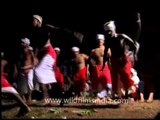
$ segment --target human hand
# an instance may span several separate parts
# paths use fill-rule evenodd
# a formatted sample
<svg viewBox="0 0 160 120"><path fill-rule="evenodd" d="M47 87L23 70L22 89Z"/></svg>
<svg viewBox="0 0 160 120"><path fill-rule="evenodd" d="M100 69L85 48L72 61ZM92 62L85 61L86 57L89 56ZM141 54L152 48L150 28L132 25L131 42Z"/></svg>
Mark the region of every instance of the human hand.
<svg viewBox="0 0 160 120"><path fill-rule="evenodd" d="M137 22L140 22L141 20L141 15L138 11L137 13Z"/></svg>

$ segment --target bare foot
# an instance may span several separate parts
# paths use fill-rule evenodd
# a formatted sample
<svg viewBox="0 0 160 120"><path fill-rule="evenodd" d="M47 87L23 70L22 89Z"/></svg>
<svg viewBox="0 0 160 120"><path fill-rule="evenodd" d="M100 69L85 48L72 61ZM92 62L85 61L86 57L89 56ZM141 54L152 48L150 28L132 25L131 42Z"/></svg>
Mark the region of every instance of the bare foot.
<svg viewBox="0 0 160 120"><path fill-rule="evenodd" d="M28 107L24 107L26 108L20 108L20 109L17 115L15 116L19 117L23 116L32 110Z"/></svg>
<svg viewBox="0 0 160 120"><path fill-rule="evenodd" d="M142 99L138 101L141 103L146 102L144 101L146 100Z"/></svg>
<svg viewBox="0 0 160 120"><path fill-rule="evenodd" d="M145 102L150 103L154 102L153 101L152 99L149 99Z"/></svg>

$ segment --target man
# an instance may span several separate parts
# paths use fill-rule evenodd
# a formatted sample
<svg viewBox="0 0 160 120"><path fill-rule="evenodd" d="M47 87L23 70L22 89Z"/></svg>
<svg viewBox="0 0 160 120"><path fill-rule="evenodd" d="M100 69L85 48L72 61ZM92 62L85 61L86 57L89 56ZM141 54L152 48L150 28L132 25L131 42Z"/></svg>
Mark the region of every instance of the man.
<svg viewBox="0 0 160 120"><path fill-rule="evenodd" d="M42 25L42 20L43 20L41 16L39 15L33 15L33 26L36 27L41 27Z"/></svg>
<svg viewBox="0 0 160 120"><path fill-rule="evenodd" d="M39 36L40 40L39 38L39 44L36 44L36 46L38 49L38 53L37 57L39 62L36 66L35 69L35 75L37 79L37 80L40 84L42 89L43 94L43 98L45 105L46 103L45 99L49 97L48 90L48 86L53 83L56 83L57 81L55 76L55 72L56 62L57 58L56 53L50 42L50 36L49 36L47 31L43 31Z"/></svg>
<svg viewBox="0 0 160 120"><path fill-rule="evenodd" d="M12 96L17 102L20 107L20 109L17 115L18 116L22 116L31 111L31 109L29 107L23 100L19 94L16 90L7 80L7 78L4 72L4 68L7 64L7 62L4 58L4 55L2 51L1 53L1 89L2 93L6 93Z"/></svg>
<svg viewBox="0 0 160 120"><path fill-rule="evenodd" d="M105 54L106 55L109 48L111 49L111 60L112 70L111 72L112 76L112 80L113 92L116 94L118 94L118 80L120 79L124 86L125 91L126 90L130 90L129 89L133 92L135 92L135 87L133 85L134 83L131 78L131 63L127 55L126 54L126 46L128 46L128 45L135 50L136 49L136 45L135 44L131 38L124 34L120 34L116 33L116 27L114 21L109 21L104 24L104 29L106 33L106 37L108 37L108 42L106 42L105 46L106 46L105 50ZM106 56L104 56L103 66L105 65L106 57Z"/></svg>
<svg viewBox="0 0 160 120"><path fill-rule="evenodd" d="M41 36L39 36L45 32L47 32L47 34L51 34L49 33L49 29L43 25L42 24L43 20L41 16L39 15L33 15L32 30L31 34L31 38L29 39L33 40L31 42L31 46L33 46L33 50L36 56L38 54L38 50L37 45L40 45L42 43L40 42L39 42L41 38ZM42 44L44 44L43 42Z"/></svg>
<svg viewBox="0 0 160 120"><path fill-rule="evenodd" d="M35 60L33 50L32 52L33 48L30 46L30 40L27 38L23 38L22 40L21 38L22 52L20 56L19 64L18 69L19 67L19 74L20 74L18 79L17 82L17 89L20 94L24 100L26 100L25 95L26 94L28 95L28 99L27 102L30 103L31 103L31 101L32 91L34 87L33 84L33 69L36 63L37 65L37 62Z"/></svg>
<svg viewBox="0 0 160 120"><path fill-rule="evenodd" d="M105 45L104 47L105 39L105 38L103 34L97 34L97 39L98 47L92 50L90 56L95 62L95 65L91 66L93 67L91 74L91 89L95 91L95 89L98 93L97 96L101 98L106 97L107 95L107 91L109 96L111 93L112 88L112 84L110 72L107 61L103 70L102 72L101 69L103 65L103 60ZM110 51L108 51L108 54L110 54ZM101 89L100 87L101 85ZM103 92L103 96L102 94Z"/></svg>
<svg viewBox="0 0 160 120"><path fill-rule="evenodd" d="M36 14L31 17L33 18L32 25L32 30L30 33L31 44L33 47L33 51L38 61L38 63L35 67L34 71L35 73L35 77L40 86L39 86L43 93L43 99L44 105L46 104L45 99L49 97L48 88L51 85L49 84L55 83L57 82L55 76L56 58L56 54L50 40L50 37L51 27L46 26L45 23L43 26L43 21L42 16Z"/></svg>
<svg viewBox="0 0 160 120"><path fill-rule="evenodd" d="M72 51L74 56L73 55L72 64L72 73L74 82L73 91L74 91L76 96L78 96L78 97L82 95L81 93L85 90L86 86L87 77L88 65L86 68L86 60L90 59L88 58L90 57L85 54L81 53L80 54L80 49L77 47L72 47Z"/></svg>

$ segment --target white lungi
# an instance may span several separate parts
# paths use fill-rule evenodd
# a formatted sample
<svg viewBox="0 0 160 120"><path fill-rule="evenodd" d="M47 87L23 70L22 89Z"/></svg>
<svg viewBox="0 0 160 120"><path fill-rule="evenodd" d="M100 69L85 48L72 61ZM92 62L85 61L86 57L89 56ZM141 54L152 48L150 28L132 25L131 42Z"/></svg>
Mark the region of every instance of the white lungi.
<svg viewBox="0 0 160 120"><path fill-rule="evenodd" d="M30 69L27 75L28 79L27 77L28 81L28 85L30 90L33 90L34 87L33 82L33 69Z"/></svg>
<svg viewBox="0 0 160 120"><path fill-rule="evenodd" d="M53 63L54 65L55 61L51 56L52 55L46 54L42 59L38 65L36 66L35 71L35 76L38 82L44 84L48 84L57 82L56 78L55 77L55 72L53 68Z"/></svg>
<svg viewBox="0 0 160 120"><path fill-rule="evenodd" d="M11 87L2 87L1 89L2 93L8 93L19 94L16 90L15 88Z"/></svg>

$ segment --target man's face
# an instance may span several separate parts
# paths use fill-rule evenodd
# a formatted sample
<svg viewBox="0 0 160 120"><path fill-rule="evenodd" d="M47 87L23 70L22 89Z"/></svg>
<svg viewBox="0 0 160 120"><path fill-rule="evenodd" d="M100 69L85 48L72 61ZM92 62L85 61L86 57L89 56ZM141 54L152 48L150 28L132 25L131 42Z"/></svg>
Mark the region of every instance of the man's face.
<svg viewBox="0 0 160 120"><path fill-rule="evenodd" d="M60 53L60 51L56 50L55 51L58 56Z"/></svg>
<svg viewBox="0 0 160 120"><path fill-rule="evenodd" d="M116 31L110 29L106 31L107 35L107 36L112 37L114 36L115 32Z"/></svg>
<svg viewBox="0 0 160 120"><path fill-rule="evenodd" d="M35 27L39 26L39 21L35 18L33 18L33 26Z"/></svg>
<svg viewBox="0 0 160 120"><path fill-rule="evenodd" d="M26 47L29 46L29 45L23 42L21 43L22 47Z"/></svg>
<svg viewBox="0 0 160 120"><path fill-rule="evenodd" d="M98 45L101 45L99 46L104 45L104 40L103 39L99 39L98 41Z"/></svg>
<svg viewBox="0 0 160 120"><path fill-rule="evenodd" d="M73 51L73 55L75 56L79 54L79 51Z"/></svg>

